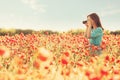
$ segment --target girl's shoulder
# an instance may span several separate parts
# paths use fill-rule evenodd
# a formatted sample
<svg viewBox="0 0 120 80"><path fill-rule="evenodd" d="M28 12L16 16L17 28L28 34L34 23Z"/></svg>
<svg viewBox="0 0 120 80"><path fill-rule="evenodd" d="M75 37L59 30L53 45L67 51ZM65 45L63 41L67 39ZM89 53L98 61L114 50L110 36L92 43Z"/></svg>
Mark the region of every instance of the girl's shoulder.
<svg viewBox="0 0 120 80"><path fill-rule="evenodd" d="M94 33L99 32L101 33L103 31L101 27L97 27L97 28L92 30L92 32L96 32Z"/></svg>
<svg viewBox="0 0 120 80"><path fill-rule="evenodd" d="M102 28L100 27L98 27L96 28L102 30Z"/></svg>
<svg viewBox="0 0 120 80"><path fill-rule="evenodd" d="M98 31L102 31L102 28L100 27L98 27L94 30Z"/></svg>

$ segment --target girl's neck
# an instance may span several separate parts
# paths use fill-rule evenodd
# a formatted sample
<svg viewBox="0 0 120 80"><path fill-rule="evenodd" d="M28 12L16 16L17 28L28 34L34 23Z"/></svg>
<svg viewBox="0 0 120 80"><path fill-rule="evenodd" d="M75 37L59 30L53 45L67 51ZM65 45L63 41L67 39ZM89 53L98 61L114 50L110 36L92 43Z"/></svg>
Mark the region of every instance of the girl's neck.
<svg viewBox="0 0 120 80"><path fill-rule="evenodd" d="M94 23L93 28L94 29L98 28L97 27Z"/></svg>

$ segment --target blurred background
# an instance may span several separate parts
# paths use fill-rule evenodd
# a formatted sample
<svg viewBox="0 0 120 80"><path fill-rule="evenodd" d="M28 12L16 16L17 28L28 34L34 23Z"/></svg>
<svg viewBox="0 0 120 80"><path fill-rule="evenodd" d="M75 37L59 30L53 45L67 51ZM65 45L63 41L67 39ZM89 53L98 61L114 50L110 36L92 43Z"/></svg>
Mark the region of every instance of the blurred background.
<svg viewBox="0 0 120 80"><path fill-rule="evenodd" d="M77 29L85 29L85 27L82 23L83 20L86 20L86 16L89 14L94 12L98 14L99 15L103 26L104 26L105 30L115 31L120 29L120 7L119 2L120 4L120 0L0 0L0 28L9 29L23 29L42 30L46 30L61 31L65 31Z"/></svg>

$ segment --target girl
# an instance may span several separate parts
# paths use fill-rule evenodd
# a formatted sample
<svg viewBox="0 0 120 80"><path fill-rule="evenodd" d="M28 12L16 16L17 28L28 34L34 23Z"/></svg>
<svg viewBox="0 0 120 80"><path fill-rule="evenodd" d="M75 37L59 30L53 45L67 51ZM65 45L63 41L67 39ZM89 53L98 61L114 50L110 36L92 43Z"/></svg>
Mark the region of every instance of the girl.
<svg viewBox="0 0 120 80"><path fill-rule="evenodd" d="M101 50L100 45L102 41L103 31L104 30L101 24L101 22L99 16L95 13L91 13L93 14L89 14L87 17L87 24L88 26L86 28L85 37L87 37L89 39L90 43L90 53L95 53L99 55L101 52ZM94 49L93 51L93 47L94 45Z"/></svg>

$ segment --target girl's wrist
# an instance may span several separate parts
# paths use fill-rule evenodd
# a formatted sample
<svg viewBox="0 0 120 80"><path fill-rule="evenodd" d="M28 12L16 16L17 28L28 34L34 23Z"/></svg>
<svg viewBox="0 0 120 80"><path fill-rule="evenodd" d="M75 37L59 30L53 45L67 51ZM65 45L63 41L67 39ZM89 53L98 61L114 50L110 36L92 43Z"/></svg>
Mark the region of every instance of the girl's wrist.
<svg viewBox="0 0 120 80"><path fill-rule="evenodd" d="M89 26L89 28L92 28L92 26Z"/></svg>

